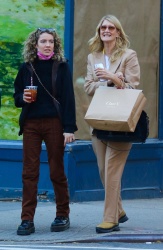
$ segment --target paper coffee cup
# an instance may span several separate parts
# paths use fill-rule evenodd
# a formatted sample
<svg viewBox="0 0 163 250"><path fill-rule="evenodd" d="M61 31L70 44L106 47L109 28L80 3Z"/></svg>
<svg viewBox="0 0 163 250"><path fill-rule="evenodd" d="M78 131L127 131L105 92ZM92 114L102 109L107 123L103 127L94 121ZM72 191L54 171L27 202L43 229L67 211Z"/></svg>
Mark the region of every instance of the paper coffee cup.
<svg viewBox="0 0 163 250"><path fill-rule="evenodd" d="M96 69L101 68L99 69L104 69L104 65L101 63L97 63L99 64L95 64L94 67ZM107 81L105 79L100 79L99 78L100 82Z"/></svg>
<svg viewBox="0 0 163 250"><path fill-rule="evenodd" d="M101 63L97 63L99 64L95 64L94 67L96 69L101 68L99 69L104 69L104 65Z"/></svg>

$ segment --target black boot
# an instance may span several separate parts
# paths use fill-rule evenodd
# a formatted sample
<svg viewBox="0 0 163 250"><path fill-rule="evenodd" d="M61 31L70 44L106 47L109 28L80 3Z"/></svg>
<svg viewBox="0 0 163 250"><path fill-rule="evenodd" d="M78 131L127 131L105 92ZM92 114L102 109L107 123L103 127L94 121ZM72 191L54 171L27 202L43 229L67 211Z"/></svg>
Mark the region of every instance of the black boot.
<svg viewBox="0 0 163 250"><path fill-rule="evenodd" d="M17 231L17 235L30 235L30 234L35 232L35 227L33 222L28 220L23 220L21 224L20 226L19 224Z"/></svg>
<svg viewBox="0 0 163 250"><path fill-rule="evenodd" d="M57 216L53 222L52 221L51 228L51 232L56 232L63 231L68 229L70 225L70 222L68 217L61 216Z"/></svg>

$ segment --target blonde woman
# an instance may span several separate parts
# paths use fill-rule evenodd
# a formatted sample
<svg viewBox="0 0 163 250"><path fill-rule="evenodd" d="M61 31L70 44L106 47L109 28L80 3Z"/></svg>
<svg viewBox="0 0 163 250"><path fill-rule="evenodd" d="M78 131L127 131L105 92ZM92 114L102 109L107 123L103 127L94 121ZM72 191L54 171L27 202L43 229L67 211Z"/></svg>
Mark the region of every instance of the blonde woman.
<svg viewBox="0 0 163 250"><path fill-rule="evenodd" d="M85 91L88 95L93 96L96 89L100 86L107 86L121 89L128 88L135 88L138 86L140 79L140 68L136 52L128 47L130 44L127 36L124 31L120 22L114 15L107 15L101 19L96 29L95 36L89 40L89 48L91 53L88 55L87 70L84 87ZM103 220L101 224L97 225L96 230L97 233L106 233L120 230L119 223L127 222L128 218L122 206L121 195L121 180L125 164L132 145L131 143L121 142L108 142L105 144L99 140L98 140L96 136L92 134L92 141L93 149L97 158L97 162L98 164L100 177L105 190L105 196Z"/></svg>

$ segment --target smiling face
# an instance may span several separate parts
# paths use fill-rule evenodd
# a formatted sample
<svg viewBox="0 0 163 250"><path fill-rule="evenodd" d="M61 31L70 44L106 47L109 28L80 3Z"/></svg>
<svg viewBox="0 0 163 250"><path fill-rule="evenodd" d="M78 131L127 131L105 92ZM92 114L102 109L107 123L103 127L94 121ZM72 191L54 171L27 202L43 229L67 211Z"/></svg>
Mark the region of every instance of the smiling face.
<svg viewBox="0 0 163 250"><path fill-rule="evenodd" d="M46 32L42 33L41 33L38 40L36 47L39 52L46 56L48 56L53 52L54 48L54 39L53 35Z"/></svg>
<svg viewBox="0 0 163 250"><path fill-rule="evenodd" d="M104 20L101 25L100 28L100 37L103 42L106 43L110 42L115 43L116 39L116 37L120 36L119 35L119 32L113 23L109 22L108 20Z"/></svg>

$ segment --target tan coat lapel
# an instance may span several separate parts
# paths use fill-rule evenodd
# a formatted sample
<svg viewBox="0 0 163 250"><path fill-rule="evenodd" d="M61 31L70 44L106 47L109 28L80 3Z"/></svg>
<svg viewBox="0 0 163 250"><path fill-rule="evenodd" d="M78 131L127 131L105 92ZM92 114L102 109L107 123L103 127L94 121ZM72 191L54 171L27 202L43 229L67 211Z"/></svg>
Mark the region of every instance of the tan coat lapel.
<svg viewBox="0 0 163 250"><path fill-rule="evenodd" d="M95 53L94 60L95 63L94 64L102 63L106 69L106 63L104 54L101 52L99 53ZM122 57L118 59L114 62L109 64L111 65L110 66L109 71L112 71L110 72L115 73L119 66L122 60Z"/></svg>
<svg viewBox="0 0 163 250"><path fill-rule="evenodd" d="M109 64L111 65L110 66L109 71L112 71L110 72L115 73L119 67L120 64L122 60L122 57L118 59L114 62Z"/></svg>

